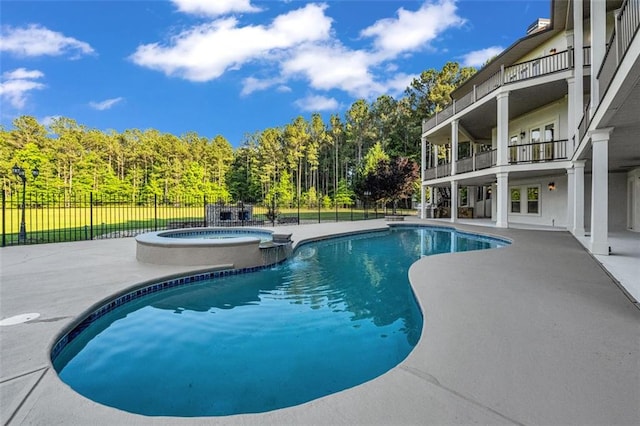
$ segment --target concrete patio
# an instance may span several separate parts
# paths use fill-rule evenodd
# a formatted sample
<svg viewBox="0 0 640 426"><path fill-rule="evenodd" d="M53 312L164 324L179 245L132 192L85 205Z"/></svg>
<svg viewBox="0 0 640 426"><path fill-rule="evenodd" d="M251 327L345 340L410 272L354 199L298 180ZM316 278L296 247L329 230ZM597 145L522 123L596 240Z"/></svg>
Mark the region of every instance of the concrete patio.
<svg viewBox="0 0 640 426"><path fill-rule="evenodd" d="M26 313L39 313L41 317L25 323L0 327L0 416L2 423L11 425L204 424L461 424L640 425L640 310L604 268L570 233L519 229L499 229L457 223L456 228L510 238L514 244L501 249L423 257L410 268L410 280L425 316L421 340L407 359L386 374L362 385L295 407L259 414L201 418L144 417L101 405L79 395L58 379L48 355L55 336L94 303L141 282L190 271L189 267L147 265L135 261L135 242L132 238L1 248L0 253L0 319ZM323 236L386 227L384 220L288 226L295 242ZM441 222L412 220L419 223L450 226Z"/></svg>

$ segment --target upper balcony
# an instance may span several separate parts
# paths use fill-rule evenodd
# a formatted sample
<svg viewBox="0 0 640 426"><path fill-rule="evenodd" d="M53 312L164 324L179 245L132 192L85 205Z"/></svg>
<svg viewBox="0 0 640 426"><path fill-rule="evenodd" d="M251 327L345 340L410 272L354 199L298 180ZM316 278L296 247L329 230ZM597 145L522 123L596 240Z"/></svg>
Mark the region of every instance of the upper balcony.
<svg viewBox="0 0 640 426"><path fill-rule="evenodd" d="M455 99L441 111L437 112L430 118L422 121L422 133L432 129L490 94L500 87L514 84L520 82L563 71L573 68L573 49L564 51L508 66L502 66L500 70L481 83L473 86L473 90L458 99ZM585 66L590 65L590 47L583 47L583 61Z"/></svg>
<svg viewBox="0 0 640 426"><path fill-rule="evenodd" d="M540 142L524 144L508 145L508 161L509 165L527 164L539 164L567 160L567 140L556 140L552 141ZM493 168L497 165L497 151L494 149L488 151L477 153L469 157L460 159L456 161L456 175ZM424 177L425 181L451 176L452 170L450 161L432 167L426 167L424 171Z"/></svg>

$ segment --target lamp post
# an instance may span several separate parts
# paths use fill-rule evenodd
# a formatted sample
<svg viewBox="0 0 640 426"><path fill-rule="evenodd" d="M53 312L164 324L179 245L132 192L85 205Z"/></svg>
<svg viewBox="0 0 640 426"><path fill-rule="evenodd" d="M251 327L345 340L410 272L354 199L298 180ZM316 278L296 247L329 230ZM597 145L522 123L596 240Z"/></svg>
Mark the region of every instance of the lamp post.
<svg viewBox="0 0 640 426"><path fill-rule="evenodd" d="M26 198L26 182L27 180L25 171L21 166L20 168L17 164L12 167L12 172L21 179L22 183L22 205L21 220L19 234L18 239L18 243L26 243L26 226L25 222ZM32 170L32 174L35 180L39 174L39 171L37 167Z"/></svg>

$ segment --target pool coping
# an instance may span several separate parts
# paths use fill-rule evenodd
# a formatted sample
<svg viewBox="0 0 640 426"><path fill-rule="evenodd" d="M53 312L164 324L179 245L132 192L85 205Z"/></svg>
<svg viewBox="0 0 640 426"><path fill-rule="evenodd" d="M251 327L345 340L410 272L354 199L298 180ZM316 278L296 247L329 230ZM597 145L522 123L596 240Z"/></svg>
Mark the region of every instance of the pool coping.
<svg viewBox="0 0 640 426"><path fill-rule="evenodd" d="M636 404L640 391L637 366L640 361L640 313L569 233L492 229L454 225L458 229L512 239L512 245L498 249L424 257L413 264L409 271L411 285L425 314L423 332L419 345L398 367L365 384L298 406L260 414L199 418L143 417L93 403L70 390L43 361L53 336L80 315L77 308L138 283L171 274L184 275L190 268L153 268L130 261L132 239L2 249L2 317L25 311L41 311L43 320L0 329L0 353L3 365L0 382L2 393L3 423L18 424L85 423L100 424L126 423L147 424L269 424L312 424L521 423L556 424L565 423L639 423L640 415ZM384 220L366 223L287 226L298 244L313 238L386 228ZM87 267L60 264L69 258L89 263ZM29 277L44 279L46 287L23 281ZM521 353L522 360L508 356ZM427 220L418 223L440 226ZM542 262L532 266L532 258ZM77 277L78 271L87 276Z"/></svg>

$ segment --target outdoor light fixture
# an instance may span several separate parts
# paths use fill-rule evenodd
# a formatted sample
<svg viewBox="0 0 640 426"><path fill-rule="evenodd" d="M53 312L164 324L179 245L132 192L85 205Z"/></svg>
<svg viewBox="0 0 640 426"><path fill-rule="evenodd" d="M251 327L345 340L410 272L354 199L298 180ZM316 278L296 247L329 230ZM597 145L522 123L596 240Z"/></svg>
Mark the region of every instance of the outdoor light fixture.
<svg viewBox="0 0 640 426"><path fill-rule="evenodd" d="M13 174L20 178L22 182L22 205L21 220L18 238L18 243L26 243L26 233L25 214L26 200L25 202L26 188L26 182L27 180L25 170L21 167L15 164L12 169ZM32 175L34 179L38 177L39 171L37 167L32 170Z"/></svg>
<svg viewBox="0 0 640 426"><path fill-rule="evenodd" d="M520 137L523 141L524 140L526 135L525 131L521 131L520 133Z"/></svg>
<svg viewBox="0 0 640 426"><path fill-rule="evenodd" d="M555 188L555 184L554 182L550 182L549 181L548 186L549 191L551 191L555 190L556 186Z"/></svg>

